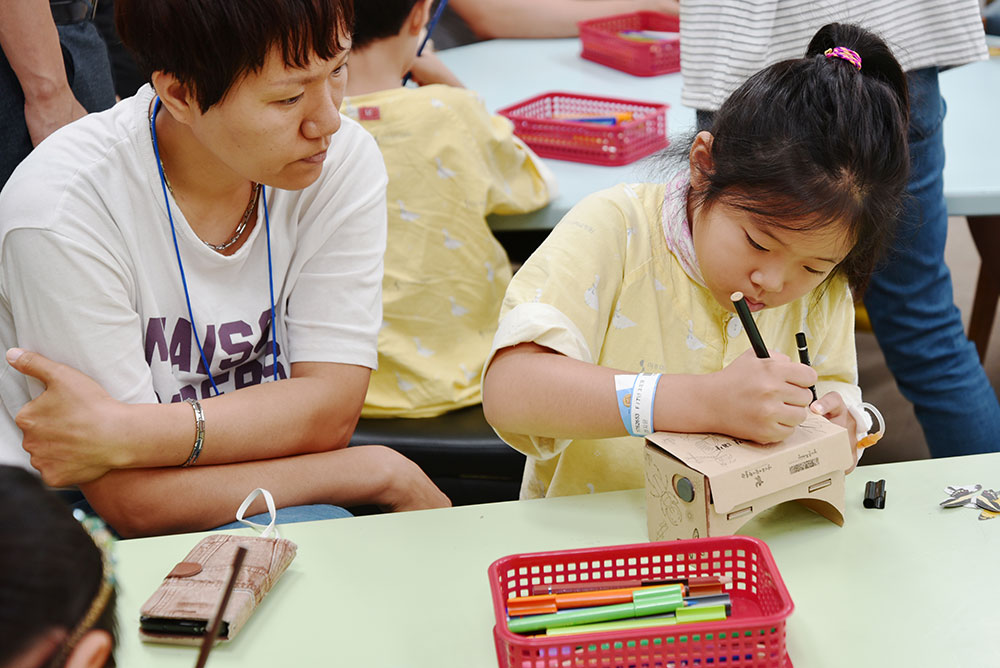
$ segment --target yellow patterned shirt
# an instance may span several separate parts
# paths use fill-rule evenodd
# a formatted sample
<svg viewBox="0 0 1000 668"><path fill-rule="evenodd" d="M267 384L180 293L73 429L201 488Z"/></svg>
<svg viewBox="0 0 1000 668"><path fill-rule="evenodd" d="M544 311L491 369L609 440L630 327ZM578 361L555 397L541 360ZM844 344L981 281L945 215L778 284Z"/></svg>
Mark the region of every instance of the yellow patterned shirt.
<svg viewBox="0 0 1000 668"><path fill-rule="evenodd" d="M512 273L506 253L487 227L486 215L528 212L546 205L555 191L555 179L539 159L513 135L509 120L489 114L476 92L433 84L425 87L392 89L344 99L343 113L358 120L377 139L389 176L387 192L388 235L383 286L383 324L378 337L378 369L372 375L362 415L368 417L429 417L481 401L480 376L496 327L501 300Z"/></svg>
<svg viewBox="0 0 1000 668"><path fill-rule="evenodd" d="M701 374L719 371L751 347L738 317L723 309L689 271L701 277L678 245L666 241L680 229L690 238L685 213L686 178L681 177L668 184L621 185L589 196L571 210L513 278L505 297L493 351L522 342L536 342L575 359L632 372ZM852 296L844 279L834 277L806 296L787 305L756 312L755 319L767 345L797 359L794 333L805 330L813 363L819 375L818 394L837 389L848 403L859 404ZM643 438L627 437L592 440L563 440L497 431L504 440L528 456L521 492L522 499L638 488L644 486Z"/></svg>

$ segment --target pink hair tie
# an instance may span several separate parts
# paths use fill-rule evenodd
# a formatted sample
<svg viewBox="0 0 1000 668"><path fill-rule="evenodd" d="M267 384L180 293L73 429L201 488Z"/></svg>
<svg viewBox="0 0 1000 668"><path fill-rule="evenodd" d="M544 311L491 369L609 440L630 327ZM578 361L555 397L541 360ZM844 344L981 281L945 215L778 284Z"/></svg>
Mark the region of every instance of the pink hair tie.
<svg viewBox="0 0 1000 668"><path fill-rule="evenodd" d="M847 61L851 63L860 71L862 66L862 60L858 53L848 48L838 46L838 47L828 49L823 53L827 58L836 57Z"/></svg>

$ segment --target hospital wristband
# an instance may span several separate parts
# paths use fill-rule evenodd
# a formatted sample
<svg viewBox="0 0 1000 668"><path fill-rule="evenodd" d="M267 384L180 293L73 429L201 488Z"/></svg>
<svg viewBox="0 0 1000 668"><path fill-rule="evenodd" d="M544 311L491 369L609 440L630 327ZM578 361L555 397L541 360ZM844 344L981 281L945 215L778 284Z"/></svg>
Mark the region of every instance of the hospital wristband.
<svg viewBox="0 0 1000 668"><path fill-rule="evenodd" d="M616 395L620 416L628 433L633 436L644 436L653 432L653 410L655 402L655 394L661 374L616 374L615 379Z"/></svg>

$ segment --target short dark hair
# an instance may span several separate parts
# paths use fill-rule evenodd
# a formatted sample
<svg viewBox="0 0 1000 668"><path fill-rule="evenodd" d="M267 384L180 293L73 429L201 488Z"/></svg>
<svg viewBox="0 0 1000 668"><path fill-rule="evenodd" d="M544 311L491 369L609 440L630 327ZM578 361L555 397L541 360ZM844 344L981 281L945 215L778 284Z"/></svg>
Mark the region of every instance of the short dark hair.
<svg viewBox="0 0 1000 668"><path fill-rule="evenodd" d="M222 100L235 83L247 74L260 71L273 47L279 50L286 66L303 68L313 54L324 60L333 58L345 48L340 39L348 35L354 19L352 0L115 0L116 27L122 41L148 76L157 70L168 73L192 88L202 112Z"/></svg>
<svg viewBox="0 0 1000 668"><path fill-rule="evenodd" d="M787 228L793 220L797 229L821 227L834 221L847 220L852 249L834 271L844 274L857 295L862 292L894 233L909 174L908 128L909 110L906 75L886 44L878 36L857 26L837 23L823 26L810 41L805 58L782 61L753 75L725 101L711 122L713 169L705 175L705 187L691 193L696 202L709 206L717 201L745 210L763 223ZM844 59L824 55L825 50L843 46L861 55L862 69Z"/></svg>
<svg viewBox="0 0 1000 668"><path fill-rule="evenodd" d="M0 507L4 508L4 524L0 539L0 665L6 665L50 629L61 628L70 633L87 613L103 583L103 564L101 551L64 501L44 486L37 476L17 467L0 465ZM113 590L103 610L92 628L103 629L111 634L114 647L116 637L115 594ZM113 651L104 668L115 667Z"/></svg>
<svg viewBox="0 0 1000 668"><path fill-rule="evenodd" d="M360 49L365 47L376 41L394 36L398 34L412 10L420 0L355 0L354 11L355 15L353 37L353 47Z"/></svg>

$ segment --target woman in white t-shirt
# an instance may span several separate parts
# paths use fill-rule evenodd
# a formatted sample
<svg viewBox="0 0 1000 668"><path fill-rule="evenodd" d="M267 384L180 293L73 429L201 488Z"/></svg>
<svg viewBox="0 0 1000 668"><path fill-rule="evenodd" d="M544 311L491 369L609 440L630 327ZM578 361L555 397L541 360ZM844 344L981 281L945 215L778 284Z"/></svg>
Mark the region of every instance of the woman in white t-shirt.
<svg viewBox="0 0 1000 668"><path fill-rule="evenodd" d="M448 505L448 500L414 464L389 449L376 446L346 448L363 403L381 319L380 287L385 236L385 172L376 144L357 124L338 115L346 79L351 4L337 0L247 0L219 3L120 0L116 3L118 31L151 76L151 84L106 112L87 117L52 135L18 168L0 197L0 337L10 365L0 376L0 462L34 466L49 485L79 485L91 505L121 533L129 536L211 528L231 519L241 500L256 487L269 488L281 507L311 504L368 505L400 510Z"/></svg>

